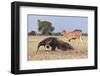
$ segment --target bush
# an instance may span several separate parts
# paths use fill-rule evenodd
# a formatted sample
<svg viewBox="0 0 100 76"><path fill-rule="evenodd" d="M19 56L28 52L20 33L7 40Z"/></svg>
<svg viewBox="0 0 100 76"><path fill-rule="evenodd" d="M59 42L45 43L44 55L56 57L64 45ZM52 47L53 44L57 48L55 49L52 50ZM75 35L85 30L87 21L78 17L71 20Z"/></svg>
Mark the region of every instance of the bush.
<svg viewBox="0 0 100 76"><path fill-rule="evenodd" d="M36 35L36 32L34 31L32 31L27 34L29 35Z"/></svg>
<svg viewBox="0 0 100 76"><path fill-rule="evenodd" d="M82 33L82 36L88 36L88 34L86 33Z"/></svg>

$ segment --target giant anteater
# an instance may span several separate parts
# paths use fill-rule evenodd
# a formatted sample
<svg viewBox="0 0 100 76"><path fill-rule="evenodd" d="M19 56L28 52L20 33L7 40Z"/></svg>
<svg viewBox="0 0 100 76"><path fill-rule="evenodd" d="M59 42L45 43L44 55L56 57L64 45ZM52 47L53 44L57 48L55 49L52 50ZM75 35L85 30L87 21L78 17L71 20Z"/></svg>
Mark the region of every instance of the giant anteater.
<svg viewBox="0 0 100 76"><path fill-rule="evenodd" d="M40 42L39 43L37 49L37 53L38 51L40 46L44 46L45 48L45 45L48 49L50 45L52 51L55 51L56 49L57 48L62 50L65 51L68 49L73 49L73 47L68 43L58 39L59 38L53 37L50 37L46 38Z"/></svg>

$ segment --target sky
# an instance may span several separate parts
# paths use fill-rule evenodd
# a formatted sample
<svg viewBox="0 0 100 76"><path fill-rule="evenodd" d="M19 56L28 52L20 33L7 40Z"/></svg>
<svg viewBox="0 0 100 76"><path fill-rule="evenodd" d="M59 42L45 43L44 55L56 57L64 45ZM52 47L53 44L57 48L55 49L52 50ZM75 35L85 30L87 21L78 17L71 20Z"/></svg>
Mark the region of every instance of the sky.
<svg viewBox="0 0 100 76"><path fill-rule="evenodd" d="M43 21L48 21L52 23L52 26L56 29L52 32L62 32L64 30L68 31L72 31L76 29L81 29L83 33L87 33L88 29L88 17L85 17L81 16L83 17L79 16L57 16L43 15L28 15L27 17L28 21L27 19L28 23L27 22L28 27L28 32L31 32L33 30L37 32L39 32L38 29L38 20Z"/></svg>

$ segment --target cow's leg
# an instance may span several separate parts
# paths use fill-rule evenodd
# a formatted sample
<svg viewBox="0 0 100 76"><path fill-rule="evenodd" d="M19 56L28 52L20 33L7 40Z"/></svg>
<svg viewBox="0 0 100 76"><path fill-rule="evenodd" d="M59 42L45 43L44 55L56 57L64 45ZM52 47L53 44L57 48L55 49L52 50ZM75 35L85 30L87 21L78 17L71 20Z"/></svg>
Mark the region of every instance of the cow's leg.
<svg viewBox="0 0 100 76"><path fill-rule="evenodd" d="M72 39L67 40L70 42Z"/></svg>
<svg viewBox="0 0 100 76"><path fill-rule="evenodd" d="M82 33L81 32L79 36L81 43L82 41Z"/></svg>
<svg viewBox="0 0 100 76"><path fill-rule="evenodd" d="M80 40L82 43L82 39L80 35Z"/></svg>
<svg viewBox="0 0 100 76"><path fill-rule="evenodd" d="M70 42L70 38L68 41Z"/></svg>

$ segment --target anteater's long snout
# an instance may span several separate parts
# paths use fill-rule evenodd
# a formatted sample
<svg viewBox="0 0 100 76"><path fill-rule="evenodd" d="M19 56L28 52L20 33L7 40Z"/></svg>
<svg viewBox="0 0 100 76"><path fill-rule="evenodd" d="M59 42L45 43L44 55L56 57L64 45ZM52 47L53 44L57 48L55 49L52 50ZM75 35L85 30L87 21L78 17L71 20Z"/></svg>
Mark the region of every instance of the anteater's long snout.
<svg viewBox="0 0 100 76"><path fill-rule="evenodd" d="M40 42L37 47L37 49L36 54L39 50L40 46L44 46L45 44L42 42Z"/></svg>
<svg viewBox="0 0 100 76"><path fill-rule="evenodd" d="M38 53L38 51L41 45L40 46L40 42L37 47L37 49L36 53Z"/></svg>

